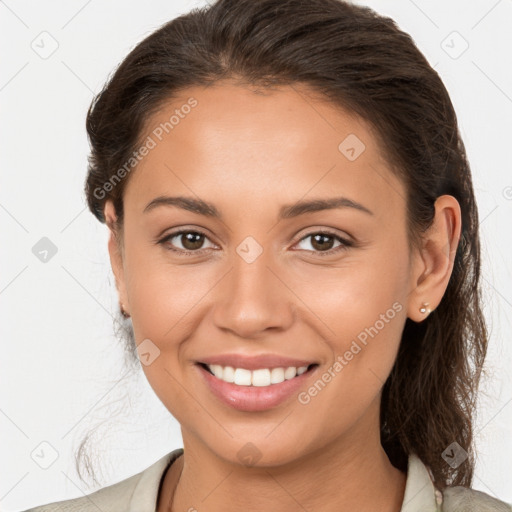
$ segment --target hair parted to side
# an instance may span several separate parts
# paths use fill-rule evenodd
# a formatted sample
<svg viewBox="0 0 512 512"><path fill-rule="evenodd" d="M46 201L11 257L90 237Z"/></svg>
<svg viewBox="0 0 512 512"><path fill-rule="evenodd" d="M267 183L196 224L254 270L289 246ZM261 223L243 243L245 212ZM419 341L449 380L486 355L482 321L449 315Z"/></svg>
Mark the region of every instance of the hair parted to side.
<svg viewBox="0 0 512 512"><path fill-rule="evenodd" d="M91 147L85 190L89 208L102 223L104 201L112 198L119 221L115 227L122 243L123 191L130 173L113 187L104 187L140 145L143 129L152 113L189 86L204 86L229 78L247 85L270 86L301 84L344 109L365 119L372 126L388 164L406 185L409 234L412 247L433 221L435 198L449 193L459 201L462 214L462 232L449 285L440 304L421 324L407 319L396 361L383 389L381 405L381 442L393 465L406 471L408 454L416 453L431 469L440 490L447 485L471 485L474 467L473 423L478 385L487 348L487 332L481 305L478 217L469 165L454 110L445 86L408 34L401 31L393 20L364 7L339 0L219 0L208 7L198 8L167 23L136 45L92 102L86 124ZM454 470L442 459L442 452L455 441L468 452L469 458ZM134 347L133 332L129 343Z"/></svg>

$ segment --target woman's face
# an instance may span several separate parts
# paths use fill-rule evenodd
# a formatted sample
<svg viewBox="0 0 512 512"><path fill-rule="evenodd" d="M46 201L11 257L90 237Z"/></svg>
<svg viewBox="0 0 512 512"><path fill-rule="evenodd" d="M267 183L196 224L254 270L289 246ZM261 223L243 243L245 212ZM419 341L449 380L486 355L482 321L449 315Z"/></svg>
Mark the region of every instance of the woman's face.
<svg viewBox="0 0 512 512"><path fill-rule="evenodd" d="M232 462L266 465L286 463L338 442L357 450L363 443L379 442L379 395L395 360L414 286L407 234L404 186L390 171L367 124L328 103L311 97L303 87L284 87L262 93L226 81L209 88L191 88L150 119L145 136L147 149L139 152L139 163L130 177L124 195L124 254L121 260L111 251L122 302L131 315L143 370L156 394L181 425L185 444L203 447ZM221 371L227 382L211 374L202 363L234 368ZM184 199L152 204L154 199L165 196ZM309 370L294 377L295 371L277 368L305 367ZM321 207L323 202L332 201L333 207Z"/></svg>

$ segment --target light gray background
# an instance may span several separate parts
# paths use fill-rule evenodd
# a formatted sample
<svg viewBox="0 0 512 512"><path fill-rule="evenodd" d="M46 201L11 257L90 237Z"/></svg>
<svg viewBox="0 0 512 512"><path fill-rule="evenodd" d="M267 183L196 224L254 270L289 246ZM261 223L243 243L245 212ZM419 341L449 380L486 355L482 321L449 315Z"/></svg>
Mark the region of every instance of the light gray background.
<svg viewBox="0 0 512 512"><path fill-rule="evenodd" d="M116 310L117 299L107 253L107 229L87 211L82 191L88 150L84 124L87 107L110 73L134 45L166 21L206 2L181 0L142 2L83 0L45 2L0 0L1 73L0 78L1 129L0 144L1 173L0 212L2 235L0 290L2 356L0 360L1 389L0 416L1 441L0 510L13 511L93 492L81 483L74 470L73 451L86 433L96 427L94 448L104 470L102 487L139 472L182 443L179 427L156 397L142 373L129 383L119 380L125 371L122 351L113 334L111 313ZM401 28L409 32L443 79L454 103L471 163L481 218L486 312L492 331L487 366L489 377L484 383L476 430L478 457L474 487L512 503L512 345L511 340L512 296L512 175L510 162L512 105L512 2L508 0L463 1L375 0L359 2L395 19ZM58 252L44 264L31 251L42 237L50 238ZM58 458L47 470L39 466L50 463L55 452Z"/></svg>

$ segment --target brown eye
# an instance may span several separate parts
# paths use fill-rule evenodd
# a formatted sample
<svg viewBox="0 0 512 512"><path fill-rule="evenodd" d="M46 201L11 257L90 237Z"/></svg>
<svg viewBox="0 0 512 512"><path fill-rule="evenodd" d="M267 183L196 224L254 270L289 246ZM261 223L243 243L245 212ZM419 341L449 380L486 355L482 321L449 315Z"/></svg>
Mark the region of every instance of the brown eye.
<svg viewBox="0 0 512 512"><path fill-rule="evenodd" d="M159 243L169 248L169 250L177 252L177 253L190 254L204 249L205 240L209 240L205 234L197 231L189 230L187 231L184 230L176 232L167 235L166 237L159 241Z"/></svg>
<svg viewBox="0 0 512 512"><path fill-rule="evenodd" d="M189 232L178 235L179 239L183 246L187 250L195 250L200 249L204 241L204 235L198 233L192 232Z"/></svg>
<svg viewBox="0 0 512 512"><path fill-rule="evenodd" d="M329 250L331 249L334 243L334 237L329 235L321 234L316 234L311 237L311 245L316 249L320 251Z"/></svg>
<svg viewBox="0 0 512 512"><path fill-rule="evenodd" d="M351 241L343 239L338 235L328 232L315 232L307 235L300 240L299 244L303 243L308 240L310 240L309 244L312 249L303 246L302 249L321 255L331 255L340 251L345 250L353 245ZM334 245L337 241L339 245Z"/></svg>

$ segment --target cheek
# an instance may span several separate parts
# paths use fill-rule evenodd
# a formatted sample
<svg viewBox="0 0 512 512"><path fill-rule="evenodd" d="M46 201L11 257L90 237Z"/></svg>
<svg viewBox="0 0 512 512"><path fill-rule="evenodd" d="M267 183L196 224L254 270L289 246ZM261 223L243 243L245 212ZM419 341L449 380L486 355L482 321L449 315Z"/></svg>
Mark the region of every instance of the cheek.
<svg viewBox="0 0 512 512"><path fill-rule="evenodd" d="M359 257L347 258L343 268L333 269L322 273L316 272L314 277L315 291L308 295L308 308L315 312L327 328L322 331L327 334L326 340L332 352L332 363L339 362L333 373L339 377L331 380L337 383L329 387L338 389L340 395L325 393L325 399L335 401L346 395L355 396L367 405L375 396L384 383L394 363L406 318L406 304L409 286L408 265L408 252L406 242L395 239L394 243L381 244L378 250L369 250ZM306 288L297 292L298 296L305 296Z"/></svg>
<svg viewBox="0 0 512 512"><path fill-rule="evenodd" d="M195 308L215 282L208 265L200 264L196 266L188 264L185 256L180 260L166 255L166 251L162 246L154 245L144 238L142 234L134 231L126 233L125 246L126 251L125 270L127 278L126 285L136 340L139 341L141 336L161 341L172 339L173 333L181 328L182 323L186 324L189 315L193 313Z"/></svg>
<svg viewBox="0 0 512 512"><path fill-rule="evenodd" d="M303 389L299 399L303 413L308 420L311 429L321 431L328 438L346 430L366 413L372 402L378 414L378 397L395 361L406 317L405 299L407 295L406 279L403 275L406 267L397 262L392 267L375 262L374 266L354 268L349 272L341 272L335 286L329 278L316 284L322 285L325 292L323 300L310 306L328 327L329 337L326 341L332 351L332 359L321 372L309 388Z"/></svg>
<svg viewBox="0 0 512 512"><path fill-rule="evenodd" d="M216 281L212 273L198 267L194 270L164 265L158 265L150 268L147 264L143 273L134 272L129 294L133 325L137 340L142 336L154 339L156 343L160 345L161 350L172 349L173 341L185 338L187 329L192 328L191 324L207 294Z"/></svg>
<svg viewBox="0 0 512 512"><path fill-rule="evenodd" d="M132 317L132 323L142 369L148 382L164 405L181 424L199 424L204 421L204 412L198 403L191 398L189 386L184 384L188 369L182 366L187 357L184 351L188 345L187 341L197 328L197 319L209 290L214 284L216 280L211 270L207 270L201 266L191 267L167 264L162 256L153 258L150 250L145 253L134 251L127 260L126 272L130 275L127 287Z"/></svg>
<svg viewBox="0 0 512 512"><path fill-rule="evenodd" d="M404 316L399 310L405 311L405 304L409 288L408 255L406 244L380 244L378 248L363 249L357 254L351 255L341 262L339 268L311 269L311 275L301 281L301 288L296 293L301 297L307 297L307 306L315 312L327 326L332 337L335 341L336 349L342 350L346 341L355 338L376 323L378 327L382 327L380 320L383 315L386 328L381 330L388 330L391 339L401 332L400 325L395 329L387 329L392 324L401 324ZM393 321L399 316L399 322Z"/></svg>

